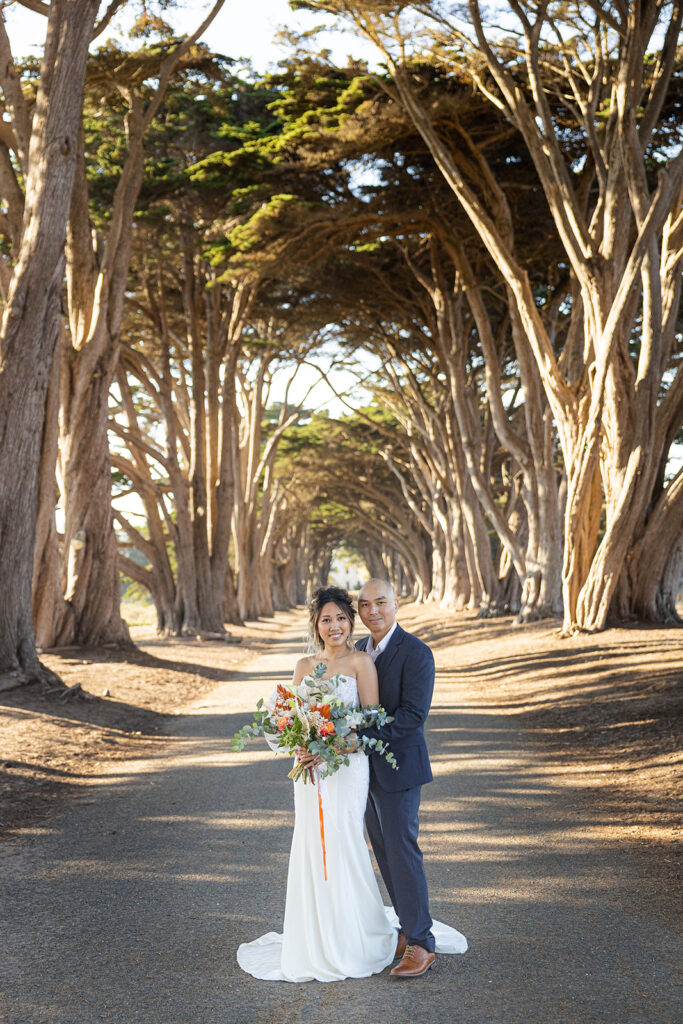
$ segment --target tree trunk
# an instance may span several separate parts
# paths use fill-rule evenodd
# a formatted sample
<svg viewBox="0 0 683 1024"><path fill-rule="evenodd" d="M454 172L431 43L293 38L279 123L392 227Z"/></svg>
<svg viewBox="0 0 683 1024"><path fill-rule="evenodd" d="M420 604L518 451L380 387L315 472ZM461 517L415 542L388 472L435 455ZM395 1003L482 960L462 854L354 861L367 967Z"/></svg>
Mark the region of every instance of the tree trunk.
<svg viewBox="0 0 683 1024"><path fill-rule="evenodd" d="M456 505L452 510L449 519L449 528L444 556L446 569L444 593L441 602L442 608L454 611L460 611L467 607L470 599L471 587L468 574L462 534L462 517Z"/></svg>
<svg viewBox="0 0 683 1024"><path fill-rule="evenodd" d="M48 646L55 634L65 610L61 582L61 564L60 541L57 533L56 514L57 493L56 470L58 459L59 413L61 361L61 354L64 342L64 326L62 322L58 341L55 349L47 397L40 461L38 509L34 558L32 601L36 642L39 648Z"/></svg>
<svg viewBox="0 0 683 1024"><path fill-rule="evenodd" d="M539 375L510 292L508 298L513 337L524 400L523 406L525 433L520 437L512 427L502 401L498 353L488 315L474 274L461 244L447 244L460 277L455 289L446 290L437 245L432 241L432 297L436 310L444 361L448 369L454 406L462 439L468 473L484 513L507 549L522 586L519 620L529 622L561 611L561 533L557 501L557 487L552 457L552 420ZM482 471L481 440L477 435L478 418L471 390L466 385L465 358L467 330L461 306L463 294L467 298L478 332L484 357L488 404L494 429L500 442L521 466L524 483L521 494L526 508L527 534L526 545L510 530L491 495ZM500 595L495 595L490 607L499 605Z"/></svg>
<svg viewBox="0 0 683 1024"><path fill-rule="evenodd" d="M111 499L111 466L108 443L108 410L109 392L118 357L118 337L104 351L93 373L84 366L80 355L72 349L65 354L63 376L69 383L77 382L63 408L64 431L61 443L65 506L63 591L68 611L54 640L56 646L71 645L94 646L110 642L129 643L128 629L120 614L120 585L118 565L118 543L114 532Z"/></svg>
<svg viewBox="0 0 683 1024"><path fill-rule="evenodd" d="M65 522L62 580L66 611L50 645L96 645L108 642L129 643L128 629L120 614L120 584L118 570L118 543L114 532L111 499L111 467L108 442L109 390L118 365L123 297L127 279L134 207L142 178L142 149L143 123L141 100L133 101L126 120L129 157L116 190L109 237L96 251L94 247L88 208L88 192L82 136L79 141L79 158L70 213L67 250L67 272L70 328L70 344L66 346L62 361L62 397L60 454Z"/></svg>
<svg viewBox="0 0 683 1024"><path fill-rule="evenodd" d="M540 5L538 20L521 17L520 45L531 90L531 99L519 85L514 73L485 34L478 2L468 3L477 40L472 65L475 81L523 135L580 292L584 318L583 363L569 385L565 379L566 359L559 365L525 268L478 193L469 183L413 91L407 69L384 53L400 97L448 183L508 283L558 427L567 475L563 573L564 632L604 629L610 602L639 518L646 512L646 454L638 446L648 429L633 431L635 444L619 462L617 478L605 482L614 495L609 522L599 548L596 542L600 508L599 452L604 430L618 434L632 409L655 397L668 363L657 337L661 332L661 296L672 273L679 274L681 242L670 245L665 232L681 232L680 191L683 178L683 154L679 152L659 174L656 191L649 193L646 152L674 67L675 40L683 17L682 5L671 5L666 28L666 59L657 64L655 84L643 89L643 63L657 19L652 20L648 5L624 5L619 14L622 43L612 76L597 76L575 108L580 110L576 130L586 132L587 164L594 168L594 206L586 210L586 182L571 179L553 115L541 52L547 5ZM642 340L636 386L615 403L606 402L606 387L619 359L620 340L631 331L638 299L638 279L656 271L663 279L645 296ZM595 110L602 97L612 110L610 125L596 130ZM598 15L597 30L582 37L587 49L609 29ZM489 80L475 67L480 61L488 68ZM636 125L636 111L642 108L641 124ZM595 67L603 58L596 49ZM570 65L569 49L563 56Z"/></svg>
<svg viewBox="0 0 683 1024"><path fill-rule="evenodd" d="M41 671L35 648L31 599L38 492L38 477L46 398L54 350L61 327L60 310L65 232L76 162L78 130L87 55L97 9L94 0L53 0L49 13L48 28L30 144L22 240L3 315L0 336L0 575L3 581L0 599L0 675L10 676L10 683L38 677Z"/></svg>
<svg viewBox="0 0 683 1024"><path fill-rule="evenodd" d="M646 525L629 551L624 569L617 584L610 613L612 618L617 620L641 618L652 623L677 624L681 622L676 605L683 567L683 469L678 474L661 495L650 515Z"/></svg>
<svg viewBox="0 0 683 1024"><path fill-rule="evenodd" d="M36 258L33 264L34 273L24 272L11 292L2 325L0 387L0 478L3 482L0 500L0 571L3 581L0 603L0 690L13 676L18 682L40 678L40 666L35 648L31 599L33 558L38 497L38 472L50 362L60 329L61 259L53 254L52 266ZM20 313L21 304L31 311L29 317Z"/></svg>
<svg viewBox="0 0 683 1024"><path fill-rule="evenodd" d="M133 88L118 88L128 104L125 120L126 154L114 196L108 230L95 235L89 217L89 196L82 129L78 142L78 156L68 228L67 247L67 274L70 340L63 359L61 434L63 497L66 521L63 555L63 590L68 609L54 635L52 643L93 645L108 642L130 643L128 629L120 614L120 584L118 570L118 543L114 532L111 502L111 469L108 444L109 388L118 367L122 315L129 270L134 214L143 176L145 134L158 111L176 65L217 14L224 0L217 0L200 27L163 57L156 71L157 87L138 95Z"/></svg>

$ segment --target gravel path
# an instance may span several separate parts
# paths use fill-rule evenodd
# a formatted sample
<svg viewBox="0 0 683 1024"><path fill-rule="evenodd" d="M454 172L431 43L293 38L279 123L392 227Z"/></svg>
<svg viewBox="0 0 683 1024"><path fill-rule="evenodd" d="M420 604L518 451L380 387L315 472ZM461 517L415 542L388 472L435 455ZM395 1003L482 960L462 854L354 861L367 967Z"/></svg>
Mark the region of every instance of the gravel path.
<svg viewBox="0 0 683 1024"><path fill-rule="evenodd" d="M294 1024L325 1021L370 1024L679 1024L683 994L674 981L682 945L671 928L665 894L657 892L644 859L598 838L599 820L586 811L586 801L545 764L542 750L530 748L512 720L472 706L452 706L453 690L436 692L428 739L438 777L423 793L422 834L434 916L459 928L469 939L470 951L463 957L441 957L425 978L402 982L387 976L328 985L260 983L241 973L234 958L238 942L281 927L292 820L291 786L283 762L255 744L241 755L231 753L228 738L245 720L245 712L293 664L300 647L292 631L278 645L175 721L172 736L144 761L120 763L86 797L66 803L49 820L0 845L0 1021L4 1024Z"/></svg>

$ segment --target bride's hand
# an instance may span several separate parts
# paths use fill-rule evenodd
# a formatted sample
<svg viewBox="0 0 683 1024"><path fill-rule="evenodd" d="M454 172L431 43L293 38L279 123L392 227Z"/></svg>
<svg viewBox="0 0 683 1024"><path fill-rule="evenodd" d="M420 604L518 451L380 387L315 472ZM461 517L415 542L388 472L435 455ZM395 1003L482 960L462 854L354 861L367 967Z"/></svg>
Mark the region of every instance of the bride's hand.
<svg viewBox="0 0 683 1024"><path fill-rule="evenodd" d="M320 757L311 753L304 747L301 747L296 749L296 757L298 762L306 765L310 768L315 767L322 763Z"/></svg>
<svg viewBox="0 0 683 1024"><path fill-rule="evenodd" d="M357 734L353 731L351 731L346 738L346 749L348 753L357 752L359 748L357 740Z"/></svg>

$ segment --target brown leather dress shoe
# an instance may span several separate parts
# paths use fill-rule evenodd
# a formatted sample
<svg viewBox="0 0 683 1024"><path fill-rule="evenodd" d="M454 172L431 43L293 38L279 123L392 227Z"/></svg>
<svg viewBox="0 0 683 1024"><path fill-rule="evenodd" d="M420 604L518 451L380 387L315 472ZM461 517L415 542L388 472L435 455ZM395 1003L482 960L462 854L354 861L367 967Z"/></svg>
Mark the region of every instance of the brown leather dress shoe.
<svg viewBox="0 0 683 1024"><path fill-rule="evenodd" d="M390 971L391 975L398 977L417 977L422 975L428 971L435 961L435 954L418 945L407 945L403 956L400 963Z"/></svg>
<svg viewBox="0 0 683 1024"><path fill-rule="evenodd" d="M407 943L406 935L401 931L399 931L397 939L397 943L395 953L393 959L402 958L405 952Z"/></svg>

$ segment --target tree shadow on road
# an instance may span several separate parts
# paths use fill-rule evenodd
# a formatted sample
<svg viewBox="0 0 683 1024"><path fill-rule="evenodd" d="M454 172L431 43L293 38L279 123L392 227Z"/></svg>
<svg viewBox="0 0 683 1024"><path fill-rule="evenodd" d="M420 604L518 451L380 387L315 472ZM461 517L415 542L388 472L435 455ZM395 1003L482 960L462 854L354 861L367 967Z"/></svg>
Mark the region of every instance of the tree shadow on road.
<svg viewBox="0 0 683 1024"><path fill-rule="evenodd" d="M4 934L13 953L9 966L9 1004L23 1024L79 1024L96 1020L216 1024L338 1021L387 1024L417 1019L423 1024L456 1020L474 1024L621 1022L676 1019L670 977L674 956L663 893L657 897L645 867L629 847L627 822L616 838L605 843L602 824L615 825L609 810L593 815L581 793L527 746L517 723L492 712L436 706L430 720L429 741L437 779L424 789L421 834L434 916L466 933L471 950L463 957L440 956L428 977L400 984L387 975L332 984L281 985L258 982L240 971L234 958L238 943L281 928L292 822L292 788L286 777L287 759L272 756L256 741L240 755L230 752L229 738L247 719L246 714L195 714L168 745L145 755L144 771L120 771L83 805L72 803L31 839L32 856L7 864ZM68 934L69 957L80 966L75 975L63 971L62 947ZM36 961L42 966L38 980L25 968Z"/></svg>

